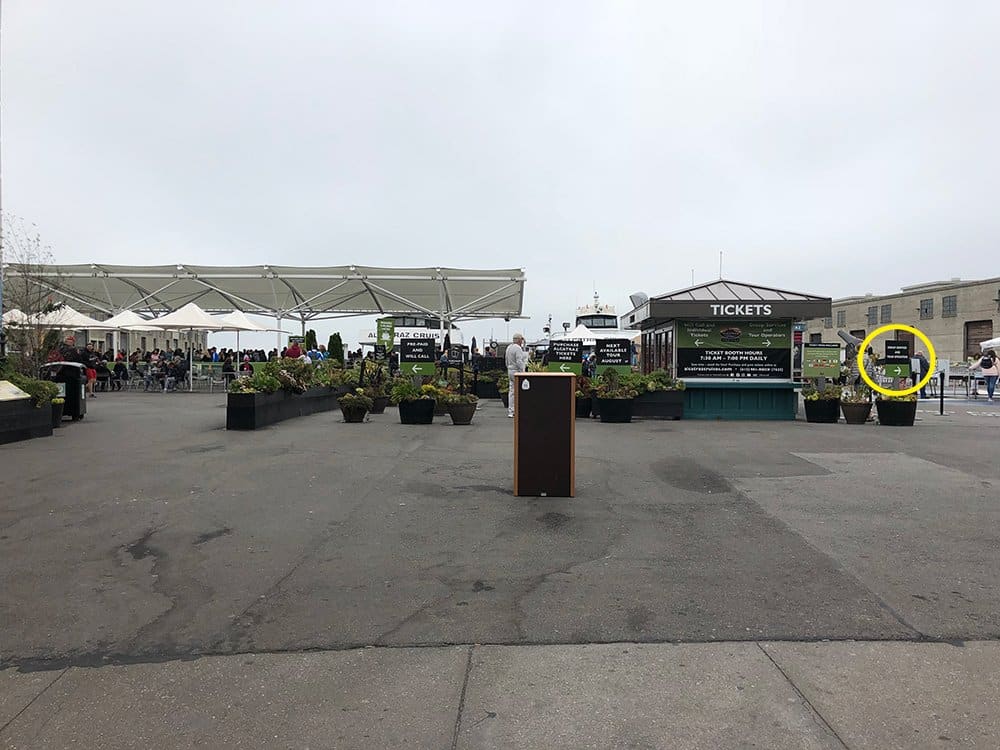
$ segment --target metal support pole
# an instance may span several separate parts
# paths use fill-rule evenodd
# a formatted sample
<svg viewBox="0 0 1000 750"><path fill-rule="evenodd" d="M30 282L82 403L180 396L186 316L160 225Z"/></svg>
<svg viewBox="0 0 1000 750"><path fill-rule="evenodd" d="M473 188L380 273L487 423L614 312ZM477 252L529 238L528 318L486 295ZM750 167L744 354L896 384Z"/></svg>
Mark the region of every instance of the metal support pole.
<svg viewBox="0 0 1000 750"><path fill-rule="evenodd" d="M940 400L940 405L939 414L943 416L944 415L945 375L945 371L941 371L939 374L939 388L940 392L939 396Z"/></svg>

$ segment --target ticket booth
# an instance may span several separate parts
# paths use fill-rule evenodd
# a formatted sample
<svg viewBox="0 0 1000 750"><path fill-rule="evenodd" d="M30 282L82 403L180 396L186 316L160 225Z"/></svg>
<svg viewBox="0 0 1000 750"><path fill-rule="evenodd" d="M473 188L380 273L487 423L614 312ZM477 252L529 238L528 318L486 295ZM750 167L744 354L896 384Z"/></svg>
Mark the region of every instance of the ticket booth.
<svg viewBox="0 0 1000 750"><path fill-rule="evenodd" d="M795 419L797 409L799 384L793 379L793 324L798 321L831 316L831 298L724 280L719 280L655 297L633 295L634 310L621 317L621 327L642 331L641 368L644 373L664 368L686 383L684 413L685 419Z"/></svg>

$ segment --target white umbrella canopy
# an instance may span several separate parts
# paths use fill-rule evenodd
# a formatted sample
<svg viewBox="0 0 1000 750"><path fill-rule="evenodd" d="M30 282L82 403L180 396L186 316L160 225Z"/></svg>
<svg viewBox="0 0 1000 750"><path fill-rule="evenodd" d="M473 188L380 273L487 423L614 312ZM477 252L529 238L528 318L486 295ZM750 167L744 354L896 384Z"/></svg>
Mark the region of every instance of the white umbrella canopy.
<svg viewBox="0 0 1000 750"><path fill-rule="evenodd" d="M236 310L222 315L214 316L228 330L262 332L276 329L268 329L253 322L240 310Z"/></svg>
<svg viewBox="0 0 1000 750"><path fill-rule="evenodd" d="M68 305L64 305L57 310L36 317L32 316L31 324L66 330L110 330L106 323L92 318L81 313Z"/></svg>
<svg viewBox="0 0 1000 750"><path fill-rule="evenodd" d="M207 313L194 303L190 302L177 310L151 320L157 327L167 329L204 330L210 331L225 330L232 330L232 326L227 326L218 319Z"/></svg>
<svg viewBox="0 0 1000 750"><path fill-rule="evenodd" d="M24 326L30 324L30 317L24 313L19 309L11 309L2 315L2 323L6 325L19 326Z"/></svg>
<svg viewBox="0 0 1000 750"><path fill-rule="evenodd" d="M234 330L232 326L228 326L224 323L206 312L194 303L190 302L177 310L154 319L154 323L161 328L186 330L190 331L199 330L207 331ZM189 390L193 390L193 380L190 373L193 369L193 345L189 345Z"/></svg>
<svg viewBox="0 0 1000 750"><path fill-rule="evenodd" d="M984 351L988 349L995 349L1000 348L1000 338L994 338L980 343L981 351Z"/></svg>
<svg viewBox="0 0 1000 750"><path fill-rule="evenodd" d="M103 325L120 330L131 330L160 331L164 330L162 327L155 325L150 321L143 318L133 311L129 310L125 310L110 318L103 321Z"/></svg>

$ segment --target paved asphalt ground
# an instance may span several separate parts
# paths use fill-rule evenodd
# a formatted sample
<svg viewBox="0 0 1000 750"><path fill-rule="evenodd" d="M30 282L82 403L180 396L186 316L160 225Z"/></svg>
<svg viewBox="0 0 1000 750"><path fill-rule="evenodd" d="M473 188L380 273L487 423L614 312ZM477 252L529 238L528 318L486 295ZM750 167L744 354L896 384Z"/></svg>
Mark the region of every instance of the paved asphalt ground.
<svg viewBox="0 0 1000 750"><path fill-rule="evenodd" d="M485 402L472 427L400 425L393 409L363 425L347 425L328 412L249 433L228 433L222 395L103 394L91 404L88 417L48 438L0 447L0 747L114 747L453 748L1000 747L1000 405L951 401L943 418L925 401L915 428L780 423L644 422L621 426L578 421L576 499L517 499L511 494L512 426L497 402Z"/></svg>

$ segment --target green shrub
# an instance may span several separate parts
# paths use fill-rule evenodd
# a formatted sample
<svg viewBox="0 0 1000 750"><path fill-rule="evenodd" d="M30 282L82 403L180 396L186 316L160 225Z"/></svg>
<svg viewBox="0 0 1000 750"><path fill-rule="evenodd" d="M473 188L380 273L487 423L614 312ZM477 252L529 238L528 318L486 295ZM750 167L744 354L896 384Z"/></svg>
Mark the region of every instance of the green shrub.
<svg viewBox="0 0 1000 750"><path fill-rule="evenodd" d="M10 372L2 377L30 395L32 404L36 407L40 408L51 403L52 399L58 396L59 390L57 383L46 380L41 380L14 372Z"/></svg>

